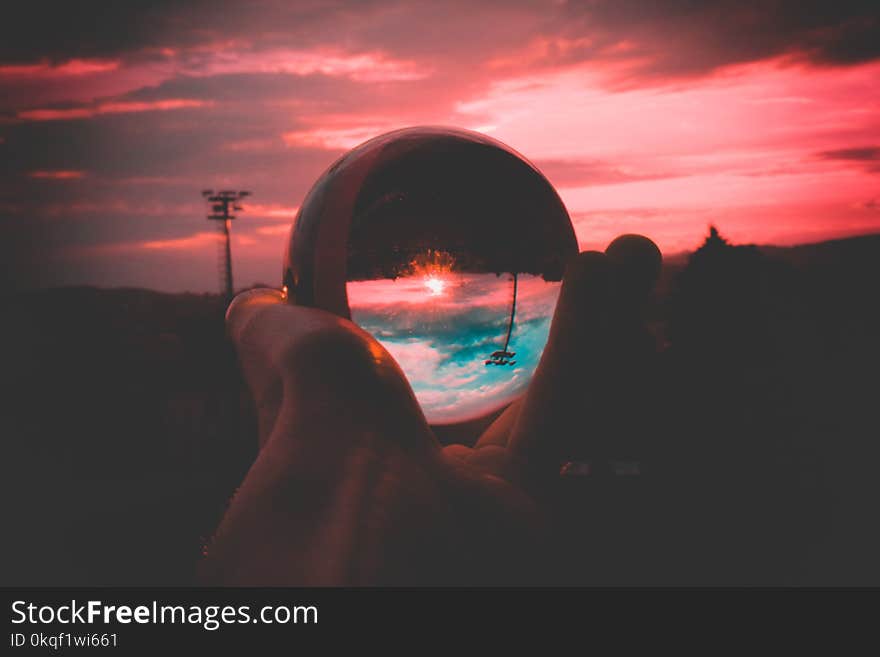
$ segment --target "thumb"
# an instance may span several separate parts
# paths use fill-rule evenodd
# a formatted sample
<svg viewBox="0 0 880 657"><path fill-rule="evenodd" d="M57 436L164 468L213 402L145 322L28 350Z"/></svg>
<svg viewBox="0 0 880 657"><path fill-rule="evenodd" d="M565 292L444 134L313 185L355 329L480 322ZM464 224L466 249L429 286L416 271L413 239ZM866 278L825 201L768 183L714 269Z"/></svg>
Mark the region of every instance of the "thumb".
<svg viewBox="0 0 880 657"><path fill-rule="evenodd" d="M423 416L410 387L398 365L380 344L349 321L322 310L288 304L281 292L258 290L238 296L227 313L227 327L238 354L244 376L257 408L261 448L278 433L310 442L319 441L315 436L328 436L332 444L346 436L384 434L422 449L433 442Z"/></svg>

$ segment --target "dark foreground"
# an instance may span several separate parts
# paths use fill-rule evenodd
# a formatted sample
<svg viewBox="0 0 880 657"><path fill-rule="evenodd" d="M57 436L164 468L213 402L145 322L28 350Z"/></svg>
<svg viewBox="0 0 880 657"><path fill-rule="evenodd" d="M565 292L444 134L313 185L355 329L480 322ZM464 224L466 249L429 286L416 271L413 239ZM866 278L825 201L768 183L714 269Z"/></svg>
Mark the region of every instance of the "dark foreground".
<svg viewBox="0 0 880 657"><path fill-rule="evenodd" d="M695 256L667 261L650 318L662 350L661 378L644 432L634 443L643 453L619 455L628 463L610 466L605 457L590 464L592 475L565 480L551 502L556 531L548 548L558 566L552 584L880 584L880 525L875 521L880 492L880 434L877 423L880 353L880 235L785 249L733 247L714 237ZM0 454L7 490L0 580L4 585L189 584L201 549L255 452L252 415L222 323L223 303L211 295L166 295L143 290L70 288L28 293L6 299L2 339Z"/></svg>

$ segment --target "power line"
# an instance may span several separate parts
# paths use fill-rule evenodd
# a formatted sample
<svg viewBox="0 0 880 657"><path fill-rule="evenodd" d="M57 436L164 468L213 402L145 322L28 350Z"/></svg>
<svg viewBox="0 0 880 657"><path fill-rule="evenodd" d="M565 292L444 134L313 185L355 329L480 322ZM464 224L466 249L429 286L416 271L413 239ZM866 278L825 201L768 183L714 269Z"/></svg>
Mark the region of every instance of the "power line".
<svg viewBox="0 0 880 657"><path fill-rule="evenodd" d="M231 254L230 235L231 221L237 217L230 210L237 212L244 211L239 202L242 198L252 195L250 191L221 190L216 192L210 189L202 191L202 195L211 205L212 214L206 216L210 220L220 221L219 228L225 239L221 245L223 252L220 257L221 266L220 270L221 286L225 291L227 301L231 300L234 293Z"/></svg>

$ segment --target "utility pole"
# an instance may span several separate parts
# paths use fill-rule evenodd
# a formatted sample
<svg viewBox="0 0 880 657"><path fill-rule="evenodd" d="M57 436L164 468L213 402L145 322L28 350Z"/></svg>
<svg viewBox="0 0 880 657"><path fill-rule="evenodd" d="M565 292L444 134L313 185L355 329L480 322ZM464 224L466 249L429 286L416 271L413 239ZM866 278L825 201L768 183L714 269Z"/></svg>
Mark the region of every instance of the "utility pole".
<svg viewBox="0 0 880 657"><path fill-rule="evenodd" d="M211 205L212 214L206 216L210 220L221 221L219 226L221 233L224 237L225 254L220 256L223 262L220 269L221 287L225 287L226 301L231 301L234 293L230 239L231 221L237 217L229 211L243 211L242 207L238 204L241 199L252 194L248 191L221 190L216 193L212 190L203 190L202 195Z"/></svg>

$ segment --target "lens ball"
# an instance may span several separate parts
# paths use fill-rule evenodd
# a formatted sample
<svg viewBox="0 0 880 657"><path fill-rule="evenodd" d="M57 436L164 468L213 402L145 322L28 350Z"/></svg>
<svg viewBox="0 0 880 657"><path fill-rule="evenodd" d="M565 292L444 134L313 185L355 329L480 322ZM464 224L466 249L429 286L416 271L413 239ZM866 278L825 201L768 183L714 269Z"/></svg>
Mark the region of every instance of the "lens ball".
<svg viewBox="0 0 880 657"><path fill-rule="evenodd" d="M321 308L350 319L374 336L401 365L430 424L453 424L481 417L501 408L525 391L545 346L566 260L578 252L570 217L553 187L535 167L506 145L480 134L457 129L428 127L399 130L372 139L341 157L317 180L299 209L286 254L283 275L289 302Z"/></svg>

